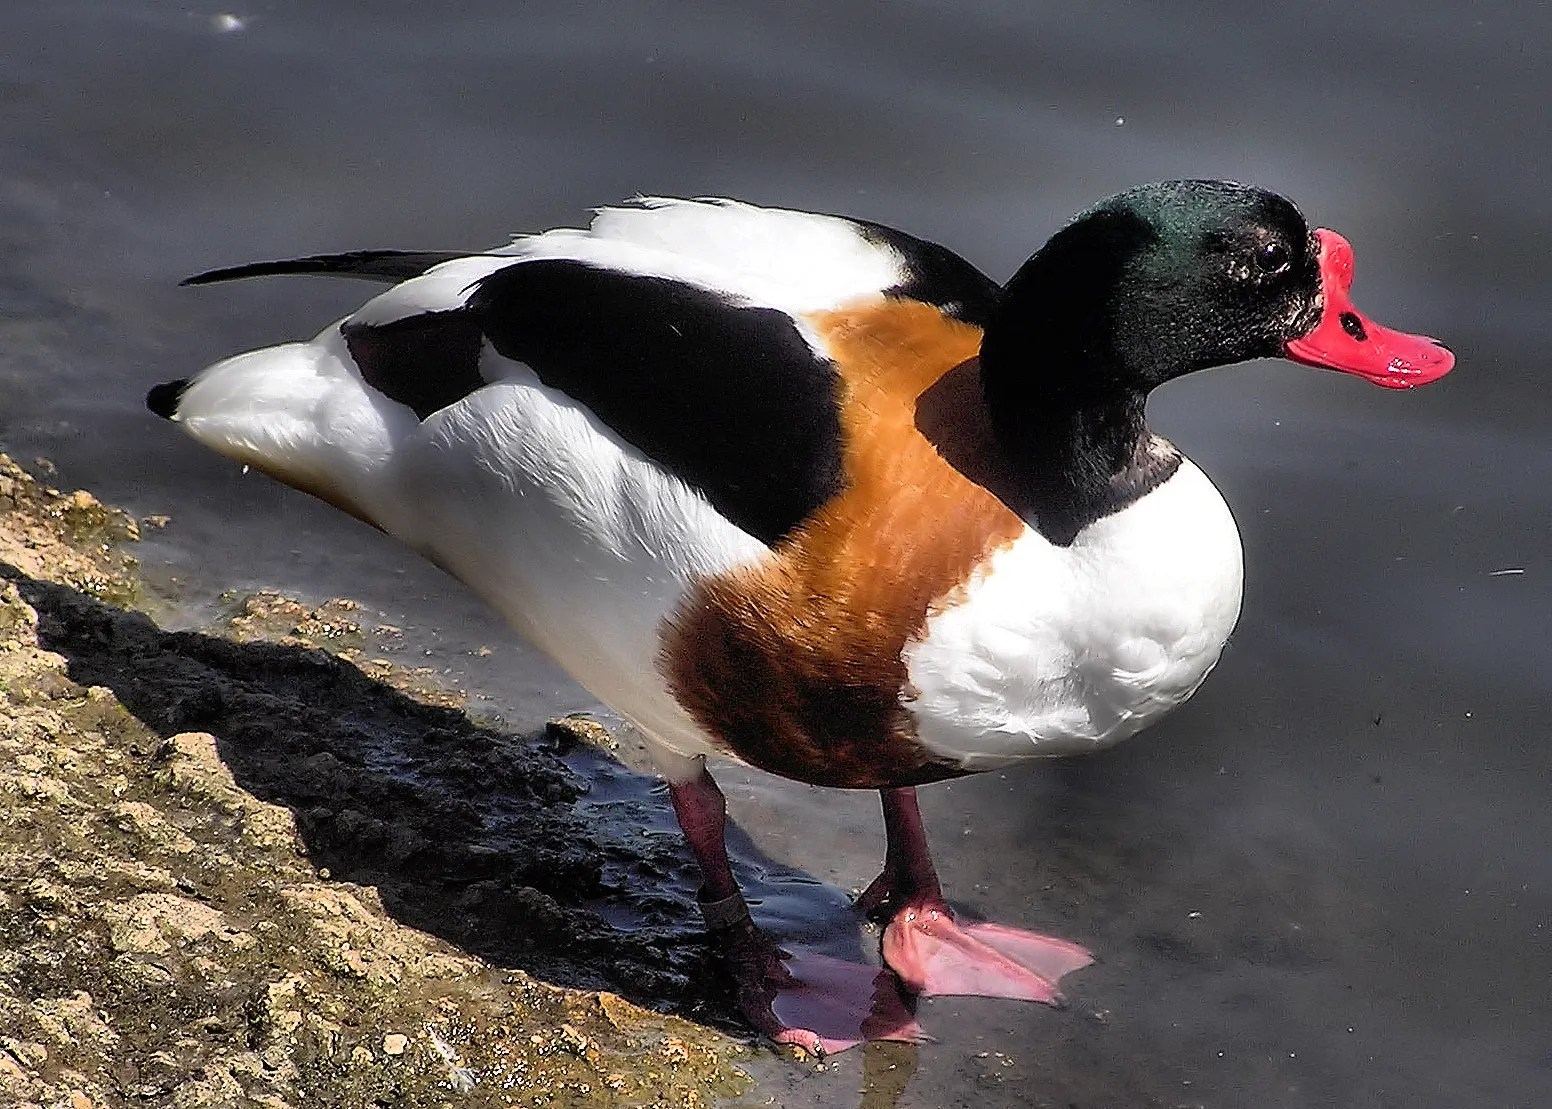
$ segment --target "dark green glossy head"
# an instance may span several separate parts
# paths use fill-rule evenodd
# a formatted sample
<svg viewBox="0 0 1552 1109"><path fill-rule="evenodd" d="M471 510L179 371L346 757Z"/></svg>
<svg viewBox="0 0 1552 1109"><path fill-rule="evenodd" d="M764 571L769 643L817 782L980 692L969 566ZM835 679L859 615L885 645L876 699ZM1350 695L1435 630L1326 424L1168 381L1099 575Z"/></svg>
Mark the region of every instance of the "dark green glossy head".
<svg viewBox="0 0 1552 1109"><path fill-rule="evenodd" d="M1319 245L1296 206L1276 193L1223 181L1168 181L1137 187L1096 204L1056 234L1010 281L986 335L982 358L994 378L1033 375L1050 384L1146 391L1191 370L1282 354L1287 341L1311 330L1321 314ZM1036 361L1055 374L1035 369Z"/></svg>

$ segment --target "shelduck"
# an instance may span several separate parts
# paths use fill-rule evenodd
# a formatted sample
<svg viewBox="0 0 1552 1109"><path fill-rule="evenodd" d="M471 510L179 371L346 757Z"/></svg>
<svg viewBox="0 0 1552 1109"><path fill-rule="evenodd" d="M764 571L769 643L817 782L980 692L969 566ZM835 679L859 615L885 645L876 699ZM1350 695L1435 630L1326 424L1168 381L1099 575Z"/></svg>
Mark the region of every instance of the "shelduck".
<svg viewBox="0 0 1552 1109"><path fill-rule="evenodd" d="M1214 665L1241 609L1242 554L1235 522L1212 482L1144 420L1150 390L1190 371L1277 355L1401 388L1431 383L1454 365L1437 341L1379 327L1351 304L1352 249L1336 232L1310 229L1294 204L1268 191L1220 181L1176 181L1134 188L1097 204L1060 230L1002 287L946 248L870 222L714 200L645 199L600 211L587 230L551 230L478 254L378 250L241 266L191 277L190 285L268 274L344 274L392 286L312 339L242 354L149 392L148 406L212 449L331 503L403 541L468 585L646 738L704 879L698 901L752 1025L773 1039L819 1050L917 1031L901 996L966 993L1054 1002L1061 976L1091 961L1077 944L997 925L956 921L939 888L916 803L915 786L1029 760L1091 752L1129 737L1190 697ZM753 923L724 850L724 798L704 766L707 755L742 762L804 783L881 791L887 842L883 871L859 898L862 911L886 914L884 990L871 970L791 957Z"/></svg>

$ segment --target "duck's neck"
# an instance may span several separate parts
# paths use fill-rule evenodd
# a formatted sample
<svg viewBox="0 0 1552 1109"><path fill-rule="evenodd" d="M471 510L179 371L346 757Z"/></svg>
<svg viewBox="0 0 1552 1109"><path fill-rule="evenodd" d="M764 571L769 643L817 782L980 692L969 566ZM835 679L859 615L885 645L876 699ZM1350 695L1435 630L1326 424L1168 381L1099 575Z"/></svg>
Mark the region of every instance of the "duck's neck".
<svg viewBox="0 0 1552 1109"><path fill-rule="evenodd" d="M981 399L1004 464L1014 508L1054 543L1069 546L1085 526L1124 508L1173 475L1181 456L1147 430L1144 407L1150 387L1174 375L1170 357L1175 338L1165 326L1144 342L1127 316L1135 299L1160 308L1166 286L1136 280L1129 268L1137 253L1158 239L1154 228L1134 214L1122 209L1093 212L1059 232L1010 279L984 334L980 357ZM1119 293L1140 285L1134 296Z"/></svg>
<svg viewBox="0 0 1552 1109"><path fill-rule="evenodd" d="M1181 456L1166 441L1151 434L1145 420L1145 394L1138 391L1095 387L1097 378L1068 366L1050 370L1027 383L1027 394L1017 403L996 385L996 364L989 369L983 361L981 384L989 418L1004 462L1014 508L1052 542L1066 547L1087 525L1118 512L1167 480L1180 466Z"/></svg>
<svg viewBox="0 0 1552 1109"><path fill-rule="evenodd" d="M985 365L974 358L949 371L917 400L916 428L953 467L992 493L1054 544L1069 546L1087 525L1118 512L1167 480L1183 460L1170 444L1149 432L1143 416L1144 395L1094 395L1093 390L1073 389L1074 379L1053 378L1050 388L1035 388L1010 418L1008 398L987 386Z"/></svg>

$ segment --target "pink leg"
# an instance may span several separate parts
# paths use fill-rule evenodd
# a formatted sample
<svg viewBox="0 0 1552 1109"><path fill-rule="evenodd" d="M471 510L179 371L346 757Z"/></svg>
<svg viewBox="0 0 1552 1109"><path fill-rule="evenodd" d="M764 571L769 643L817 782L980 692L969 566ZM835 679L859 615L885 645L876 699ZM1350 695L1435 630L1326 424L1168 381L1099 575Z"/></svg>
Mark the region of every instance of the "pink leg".
<svg viewBox="0 0 1552 1109"><path fill-rule="evenodd" d="M817 955L790 956L753 923L731 869L725 846L726 798L704 767L697 779L669 787L677 818L701 870L703 882L698 899L711 936L735 982L738 1007L752 1025L775 1042L795 1045L816 1054L842 1050L866 1039L918 1039L919 1030L901 1002L890 973Z"/></svg>
<svg viewBox="0 0 1552 1109"><path fill-rule="evenodd" d="M1058 988L1062 976L1093 962L1086 949L1066 941L993 924L979 923L959 924L945 902L930 856L914 788L881 790L887 840L884 870L859 898L859 906L870 911L886 905L893 911L883 939L884 960L912 993L1000 997L1060 1004L1063 1000Z"/></svg>
<svg viewBox="0 0 1552 1109"><path fill-rule="evenodd" d="M858 897L858 906L870 912L883 906L897 904L897 892L904 890L920 897L941 900L941 890L930 855L914 787L880 790L886 834L886 856L883 871Z"/></svg>

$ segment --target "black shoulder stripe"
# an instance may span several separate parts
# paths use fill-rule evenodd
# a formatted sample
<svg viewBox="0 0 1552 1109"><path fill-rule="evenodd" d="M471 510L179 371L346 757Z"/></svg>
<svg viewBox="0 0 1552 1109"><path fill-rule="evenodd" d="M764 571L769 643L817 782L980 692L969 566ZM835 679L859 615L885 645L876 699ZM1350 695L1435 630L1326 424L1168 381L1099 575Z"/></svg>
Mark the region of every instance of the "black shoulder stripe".
<svg viewBox="0 0 1552 1109"><path fill-rule="evenodd" d="M413 409L421 420L485 385L478 368L482 339L479 326L466 307L446 311L421 313L384 324L341 324L349 351L366 382L379 392Z"/></svg>
<svg viewBox="0 0 1552 1109"><path fill-rule="evenodd" d="M773 544L841 490L843 479L838 371L813 351L787 314L772 309L736 306L716 293L667 279L619 273L568 260L534 260L503 268L480 281L467 306L499 353L531 367L541 380L587 406L618 435L697 489L729 520L768 544Z"/></svg>
<svg viewBox="0 0 1552 1109"><path fill-rule="evenodd" d="M293 275L341 276L359 278L393 284L419 276L437 264L470 255L465 252L406 251L384 249L310 256L296 259L253 263L208 271L184 279L179 285L194 286L262 276Z"/></svg>
<svg viewBox="0 0 1552 1109"><path fill-rule="evenodd" d="M869 242L888 246L904 257L909 274L907 280L886 291L887 295L917 300L938 307L946 314L977 326L985 327L1001 293L998 284L957 254L936 243L914 237L884 225L853 219Z"/></svg>

